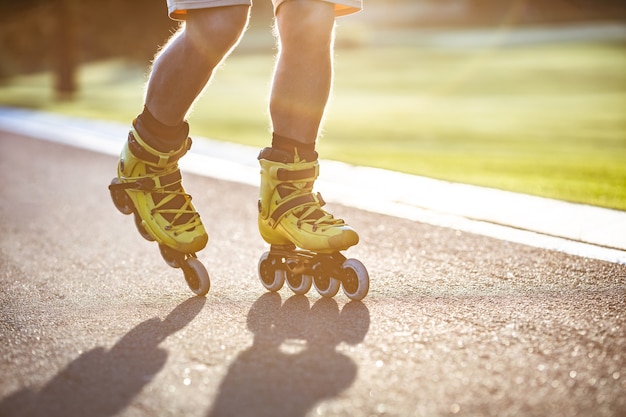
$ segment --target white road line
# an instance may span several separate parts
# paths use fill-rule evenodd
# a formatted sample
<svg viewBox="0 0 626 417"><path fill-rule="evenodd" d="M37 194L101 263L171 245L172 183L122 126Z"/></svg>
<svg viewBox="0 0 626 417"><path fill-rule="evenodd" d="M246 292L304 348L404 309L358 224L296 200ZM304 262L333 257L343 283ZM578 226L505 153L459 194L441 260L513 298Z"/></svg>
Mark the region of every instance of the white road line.
<svg viewBox="0 0 626 417"><path fill-rule="evenodd" d="M626 265L626 212L570 203L481 187L442 181L384 170L350 165L335 161L323 160L321 164L321 173L316 189L321 191L326 200L369 211L492 237L503 240ZM7 131L112 155L118 155L128 132L128 125L82 119L36 111L0 107L0 129ZM203 139L195 139L193 148L181 162L181 169L201 175L251 185L258 185L259 168L256 159L258 149L245 146Z"/></svg>

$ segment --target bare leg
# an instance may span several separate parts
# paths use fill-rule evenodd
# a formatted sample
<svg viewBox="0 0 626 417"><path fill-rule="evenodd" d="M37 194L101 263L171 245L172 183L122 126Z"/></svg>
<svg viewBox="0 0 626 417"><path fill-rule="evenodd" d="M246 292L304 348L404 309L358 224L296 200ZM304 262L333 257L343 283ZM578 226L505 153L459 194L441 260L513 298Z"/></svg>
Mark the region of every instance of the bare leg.
<svg viewBox="0 0 626 417"><path fill-rule="evenodd" d="M209 81L214 69L237 43L247 24L249 6L226 7L205 9L190 12L184 29L178 32L156 58L147 87L145 108L135 120L127 141L122 149L117 175L110 187L117 205L126 214L135 213L142 235L175 252L167 259L178 265L190 264L178 255L193 253L205 247L208 237L200 218L183 187L178 161L187 151L191 145L188 135L188 126L184 118L196 98Z"/></svg>
<svg viewBox="0 0 626 417"><path fill-rule="evenodd" d="M317 138L332 84L332 46L334 34L334 6L330 3L313 0L299 0L284 3L278 10L276 18L276 26L279 38L280 50L277 61L270 99L270 112L274 134L294 139L305 144L314 144Z"/></svg>
<svg viewBox="0 0 626 417"><path fill-rule="evenodd" d="M230 6L190 11L184 28L175 35L156 58L148 83L145 102L146 106L156 119L166 125L175 126L181 123L197 97L208 83L214 70L238 42L247 24L249 12L249 6Z"/></svg>
<svg viewBox="0 0 626 417"><path fill-rule="evenodd" d="M314 0L293 0L282 4L277 11L276 22L281 47L276 66L270 101L270 110L274 133L271 147L263 149L258 157L262 168L258 220L259 230L264 240L272 245L283 246L293 244L297 247L318 252L329 253L346 249L358 242L358 234L342 220L335 218L321 207L325 204L318 194L313 193L313 185L319 173L317 155L314 148L332 85L332 48L335 17L333 4Z"/></svg>

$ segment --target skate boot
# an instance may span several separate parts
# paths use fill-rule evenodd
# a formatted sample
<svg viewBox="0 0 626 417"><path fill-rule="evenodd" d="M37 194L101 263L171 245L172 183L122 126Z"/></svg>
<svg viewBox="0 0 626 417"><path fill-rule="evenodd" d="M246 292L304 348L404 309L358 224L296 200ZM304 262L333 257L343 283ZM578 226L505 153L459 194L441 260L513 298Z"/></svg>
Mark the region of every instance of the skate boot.
<svg viewBox="0 0 626 417"><path fill-rule="evenodd" d="M177 161L190 149L191 139L187 138L179 149L165 153L157 151L144 142L133 126L123 150L118 165L118 176L112 180L109 189L114 203L120 212L129 215L133 213L137 229L144 238L158 243L162 256L169 266L182 269L186 280L192 291L199 295L206 295L210 286L209 276L201 262L196 257L195 252L202 250L207 244L208 236L198 214L191 202L191 196L185 193Z"/></svg>
<svg viewBox="0 0 626 417"><path fill-rule="evenodd" d="M262 283L269 291L278 291L286 280L293 293L302 294L308 292L312 284L323 297L334 297L341 285L349 299L360 300L366 296L369 289L369 279L367 271L361 262L355 259L348 259L339 252L359 243L358 234L342 220L336 218L322 208L325 204L320 194L313 194L313 185L319 173L318 160L307 161L280 150L266 148L260 154L261 178L258 225L261 236L270 245L270 251L263 254L259 262L259 275Z"/></svg>

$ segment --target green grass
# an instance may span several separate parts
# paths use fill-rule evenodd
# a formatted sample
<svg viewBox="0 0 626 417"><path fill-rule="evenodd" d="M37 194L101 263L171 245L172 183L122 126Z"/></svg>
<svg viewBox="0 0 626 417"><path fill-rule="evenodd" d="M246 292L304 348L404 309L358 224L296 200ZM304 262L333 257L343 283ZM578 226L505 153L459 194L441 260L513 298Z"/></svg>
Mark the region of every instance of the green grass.
<svg viewBox="0 0 626 417"><path fill-rule="evenodd" d="M480 50L440 49L407 46L345 49L337 50L335 87L319 146L322 157L438 178L612 208L626 211L626 45L618 43L578 43ZM212 85L196 105L190 119L193 135L243 143L259 147L266 146L269 140L267 102L273 59L271 54L239 54L235 53L217 73ZM111 119L128 123L141 109L146 70L113 61L85 66L81 73L81 93L75 102L57 102L52 98L50 74L21 76L0 87L0 104L21 106L92 118Z"/></svg>

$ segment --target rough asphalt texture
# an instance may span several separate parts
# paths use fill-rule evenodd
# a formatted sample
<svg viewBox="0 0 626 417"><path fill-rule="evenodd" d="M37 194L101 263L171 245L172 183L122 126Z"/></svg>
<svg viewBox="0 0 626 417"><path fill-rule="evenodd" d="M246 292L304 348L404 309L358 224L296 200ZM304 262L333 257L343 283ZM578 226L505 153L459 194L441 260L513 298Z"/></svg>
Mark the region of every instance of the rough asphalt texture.
<svg viewBox="0 0 626 417"><path fill-rule="evenodd" d="M626 266L591 260L338 206L330 210L349 221L361 234L361 244L346 253L368 265L372 281L370 293L363 303L350 302L342 293L328 301L312 291L306 296L294 296L287 288L270 295L257 282L257 261L266 249L256 230L256 188L186 174L185 184L210 231L210 245L198 255L211 274L212 288L207 298L192 297L179 271L170 268L161 260L156 244L144 241L134 229L132 218L115 211L106 188L115 171L115 158L7 134L0 138L0 416L395 416L625 416L626 408Z"/></svg>

